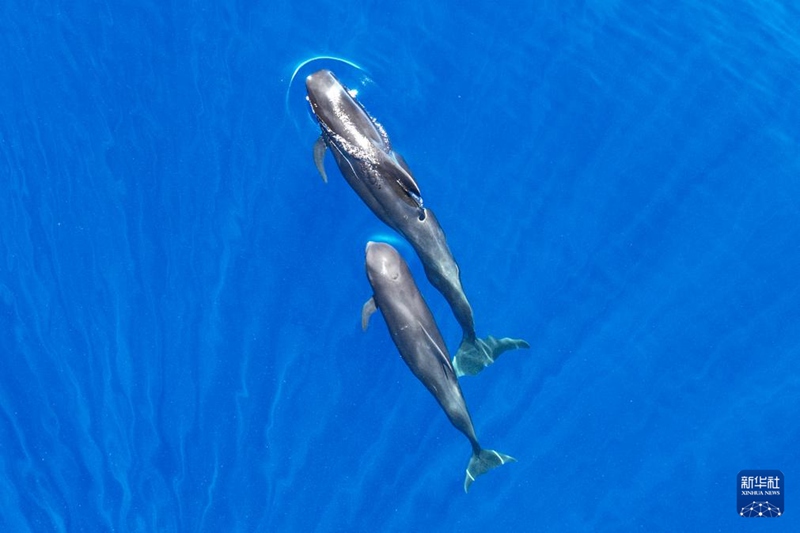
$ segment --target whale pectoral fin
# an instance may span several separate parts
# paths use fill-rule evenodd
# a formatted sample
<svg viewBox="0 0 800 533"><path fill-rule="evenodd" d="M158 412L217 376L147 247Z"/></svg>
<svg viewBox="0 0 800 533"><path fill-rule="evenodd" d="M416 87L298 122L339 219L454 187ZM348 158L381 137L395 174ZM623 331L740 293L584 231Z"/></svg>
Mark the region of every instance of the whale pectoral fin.
<svg viewBox="0 0 800 533"><path fill-rule="evenodd" d="M373 296L362 306L362 318L361 323L363 332L367 330L369 322L371 316L377 309Z"/></svg>
<svg viewBox="0 0 800 533"><path fill-rule="evenodd" d="M486 367L494 363L501 354L507 351L517 349L526 349L531 346L523 339L503 338L498 339L488 335L485 339L477 338L471 342L464 339L453 359L452 364L458 377L466 375L476 375Z"/></svg>
<svg viewBox="0 0 800 533"><path fill-rule="evenodd" d="M323 137L324 136L320 136L314 145L313 150L313 154L314 160L316 167L322 178L325 183L327 183L327 177L324 166L324 158L327 146Z"/></svg>

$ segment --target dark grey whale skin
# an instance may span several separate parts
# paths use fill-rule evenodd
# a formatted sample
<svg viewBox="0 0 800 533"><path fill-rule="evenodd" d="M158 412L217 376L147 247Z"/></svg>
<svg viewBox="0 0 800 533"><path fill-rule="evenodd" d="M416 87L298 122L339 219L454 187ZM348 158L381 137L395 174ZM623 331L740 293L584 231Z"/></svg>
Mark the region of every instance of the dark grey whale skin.
<svg viewBox="0 0 800 533"><path fill-rule="evenodd" d="M326 146L332 152L338 167L347 182L381 221L405 237L420 258L429 281L446 299L462 329L462 342L453 361L457 375L476 374L495 361L500 354L508 350L529 347L528 343L520 339L487 337L483 340L476 336L473 313L461 283L459 268L450 250L444 233L433 211L424 206L419 188L401 155L393 151L387 134L329 70L321 70L308 76L306 83L308 98L312 111L320 126L322 134L314 149L315 164L326 181L323 160Z"/></svg>
<svg viewBox="0 0 800 533"><path fill-rule="evenodd" d="M368 242L366 249L366 266L367 276L373 291L373 296L364 306L362 312L362 326L365 330L370 317L376 309L381 311L392 338L402 358L415 376L429 390L443 410L454 427L466 436L472 448L472 455L466 473L464 487L466 492L475 478L493 468L511 462L514 458L495 451L482 449L478 441L470 415L444 341L436 323L413 278L406 263L394 247L386 243Z"/></svg>

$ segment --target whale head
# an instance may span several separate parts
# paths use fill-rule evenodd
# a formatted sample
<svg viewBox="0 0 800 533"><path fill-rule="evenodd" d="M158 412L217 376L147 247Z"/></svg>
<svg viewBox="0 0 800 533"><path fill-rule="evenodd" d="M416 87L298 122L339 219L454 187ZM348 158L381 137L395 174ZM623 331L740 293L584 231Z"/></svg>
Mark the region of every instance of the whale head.
<svg viewBox="0 0 800 533"><path fill-rule="evenodd" d="M366 244L366 268L368 278L372 287L396 285L394 284L404 283L409 275L407 265L398 252L394 247L387 243L371 241Z"/></svg>
<svg viewBox="0 0 800 533"><path fill-rule="evenodd" d="M374 121L346 87L341 83L330 70L321 70L309 75L306 79L307 98L310 104L312 112L323 130L323 135L337 144L346 144L352 148L359 147L365 150L375 147L379 147L384 150L388 149L388 139L378 124Z"/></svg>

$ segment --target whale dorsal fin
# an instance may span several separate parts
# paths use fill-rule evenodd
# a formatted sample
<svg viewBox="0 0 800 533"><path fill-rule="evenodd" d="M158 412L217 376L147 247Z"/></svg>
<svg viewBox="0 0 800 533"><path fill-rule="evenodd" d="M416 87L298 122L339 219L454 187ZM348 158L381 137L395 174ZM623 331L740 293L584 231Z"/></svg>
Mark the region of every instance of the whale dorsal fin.
<svg viewBox="0 0 800 533"><path fill-rule="evenodd" d="M361 323L363 331L366 331L368 326L371 315L377 310L377 307L374 300L374 297L372 297L362 306L362 321Z"/></svg>
<svg viewBox="0 0 800 533"><path fill-rule="evenodd" d="M327 183L327 176L324 167L324 160L325 152L327 147L323 136L321 135L317 140L314 145L313 150L314 161L317 169L321 176L324 182Z"/></svg>
<svg viewBox="0 0 800 533"><path fill-rule="evenodd" d="M409 176L413 176L411 171L403 156L399 153L395 152L393 152L395 157L397 161L401 166L409 175Z"/></svg>
<svg viewBox="0 0 800 533"><path fill-rule="evenodd" d="M403 188L403 189L421 203L421 192L407 164L402 155L396 152L392 152L396 160L399 165L404 172L398 172L397 175L398 182Z"/></svg>
<svg viewBox="0 0 800 533"><path fill-rule="evenodd" d="M403 201L413 207L422 208L423 202L419 188L402 157L394 151L381 163L380 170L386 181Z"/></svg>

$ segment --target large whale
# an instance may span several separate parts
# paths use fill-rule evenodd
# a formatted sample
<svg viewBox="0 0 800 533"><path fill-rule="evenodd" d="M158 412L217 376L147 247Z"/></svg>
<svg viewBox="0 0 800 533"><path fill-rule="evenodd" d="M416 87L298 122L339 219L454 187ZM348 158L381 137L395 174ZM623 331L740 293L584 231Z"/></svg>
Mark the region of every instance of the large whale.
<svg viewBox="0 0 800 533"><path fill-rule="evenodd" d="M310 75L306 80L308 100L321 129L321 136L314 147L314 161L323 179L327 181L323 160L326 148L330 149L344 178L379 219L405 237L419 256L429 281L445 297L462 329L462 341L452 363L458 376L476 374L495 361L500 354L508 350L530 347L524 340L511 338L477 337L474 325L473 312L461 284L459 269L446 241L445 235L433 211L424 206L421 192L402 156L392 149L388 136L380 124L371 117L361 105L329 70L321 70Z"/></svg>
<svg viewBox="0 0 800 533"><path fill-rule="evenodd" d="M362 327L366 329L370 317L377 309L381 311L392 338L402 358L414 374L433 395L454 427L466 436L472 446L472 454L466 472L463 490L468 491L471 484L477 477L494 468L516 459L493 450L481 449L456 375L449 358L448 351L433 317L418 289L406 263L392 246L386 243L368 242L366 249L366 268L373 295L364 306L362 312Z"/></svg>

